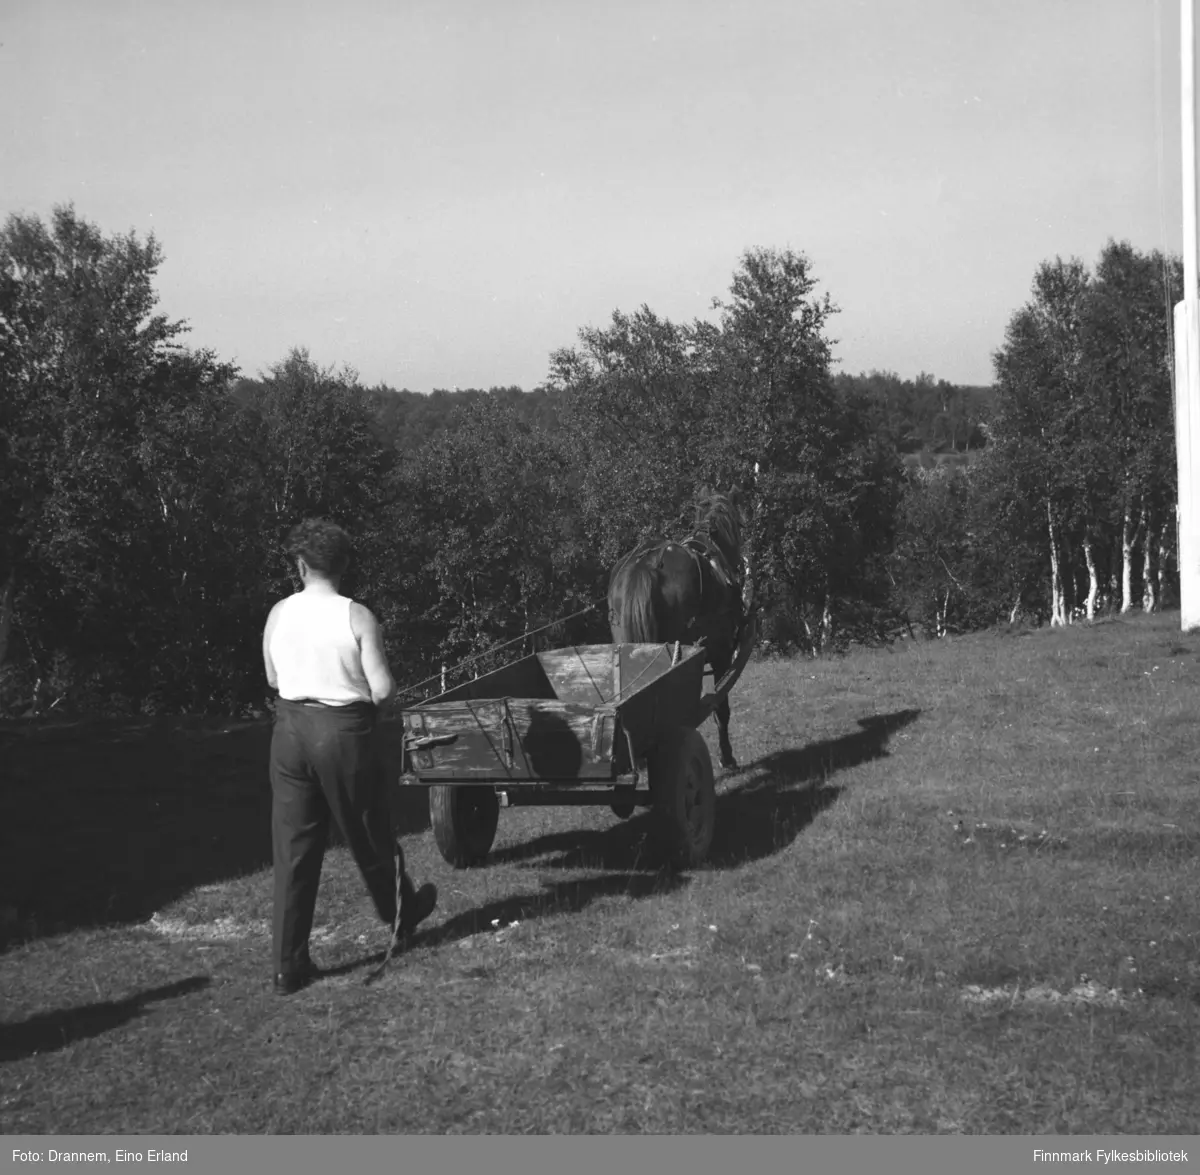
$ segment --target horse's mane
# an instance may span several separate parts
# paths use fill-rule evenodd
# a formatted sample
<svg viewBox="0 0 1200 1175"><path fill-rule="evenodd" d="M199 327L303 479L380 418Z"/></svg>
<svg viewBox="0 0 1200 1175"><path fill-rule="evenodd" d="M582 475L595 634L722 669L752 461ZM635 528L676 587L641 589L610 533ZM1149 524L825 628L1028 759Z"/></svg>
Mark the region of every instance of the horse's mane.
<svg viewBox="0 0 1200 1175"><path fill-rule="evenodd" d="M715 546L726 563L728 572L735 578L740 573L741 539L741 519L740 512L732 496L726 493L704 491L697 497L696 510L696 527L694 537L702 541L707 539Z"/></svg>
<svg viewBox="0 0 1200 1175"><path fill-rule="evenodd" d="M733 580L739 579L741 572L741 532L742 522L739 508L730 494L704 490L696 498L695 522L692 534L681 544L702 551L709 557L716 556L725 566L725 573ZM662 538L650 538L642 541L618 560L610 575L610 582L615 579L619 572L653 550L665 547L670 541Z"/></svg>

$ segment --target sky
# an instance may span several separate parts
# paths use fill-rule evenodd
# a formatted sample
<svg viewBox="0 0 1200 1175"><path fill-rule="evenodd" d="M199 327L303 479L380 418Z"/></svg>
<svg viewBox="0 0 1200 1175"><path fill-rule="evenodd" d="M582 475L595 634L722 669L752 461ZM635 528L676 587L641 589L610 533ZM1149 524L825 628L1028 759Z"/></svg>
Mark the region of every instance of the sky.
<svg viewBox="0 0 1200 1175"><path fill-rule="evenodd" d="M364 384L414 389L539 385L553 351L643 305L679 323L712 316L747 248L791 249L807 256L819 287L840 309L828 326L838 370L989 384L1008 319L1028 298L1037 265L1058 255L1095 262L1109 237L1178 254L1182 246L1178 0L735 0L328 0L0 0L0 214L48 215L65 202L106 233L155 234L165 257L157 278L161 312L190 324L189 346L209 348L253 378L301 346L322 366L355 368Z"/></svg>

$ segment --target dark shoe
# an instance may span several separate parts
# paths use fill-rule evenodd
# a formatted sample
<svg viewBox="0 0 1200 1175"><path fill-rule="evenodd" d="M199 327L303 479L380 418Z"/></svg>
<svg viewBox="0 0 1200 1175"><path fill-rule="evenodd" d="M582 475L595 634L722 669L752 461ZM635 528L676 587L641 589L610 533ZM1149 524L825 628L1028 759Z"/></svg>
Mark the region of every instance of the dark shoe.
<svg viewBox="0 0 1200 1175"><path fill-rule="evenodd" d="M306 987L319 975L319 971L310 959L295 970L279 972L274 976L274 989L277 994L284 995L292 995Z"/></svg>
<svg viewBox="0 0 1200 1175"><path fill-rule="evenodd" d="M418 925L432 914L437 902L437 888L432 884L425 884L415 891L410 897L406 897L402 904L400 922L401 933L406 935L411 933Z"/></svg>

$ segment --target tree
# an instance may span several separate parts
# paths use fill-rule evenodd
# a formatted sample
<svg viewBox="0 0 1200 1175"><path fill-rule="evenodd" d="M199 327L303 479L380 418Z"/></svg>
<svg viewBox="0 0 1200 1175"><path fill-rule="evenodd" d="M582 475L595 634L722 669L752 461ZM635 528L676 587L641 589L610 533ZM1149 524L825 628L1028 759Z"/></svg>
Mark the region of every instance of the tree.
<svg viewBox="0 0 1200 1175"><path fill-rule="evenodd" d="M0 234L0 417L3 457L0 468L0 580L7 584L2 631L16 618L30 656L44 659L59 654L108 656L116 644L132 639L126 595L140 565L140 525L145 516L140 463L144 451L142 428L164 386L182 382L220 383L229 372L207 354L192 357L173 341L188 328L153 313L157 298L152 284L162 256L154 236L140 243L134 235L106 237L67 206L55 208L49 226L32 216L10 216Z"/></svg>
<svg viewBox="0 0 1200 1175"><path fill-rule="evenodd" d="M156 300L151 283L162 257L153 235L143 244L133 236L106 238L67 206L55 208L49 228L38 217L11 215L0 233L0 426L3 461L0 465L0 579L15 574L50 513L70 517L71 497L98 491L134 436L144 380L185 326L151 314Z"/></svg>
<svg viewBox="0 0 1200 1175"><path fill-rule="evenodd" d="M809 647L820 648L830 639L835 612L842 606L882 596L882 555L890 543L901 474L892 449L872 433L870 408L859 396L837 394L830 375L829 319L838 311L827 294L819 297L808 258L795 252L758 249L746 253L731 285L729 302L713 302L720 313L719 325L696 324L698 347L704 355L713 392L710 417L720 424L709 432L716 442L708 460L716 478L739 486L752 506L748 542L757 596L763 604L776 641L788 645L802 632Z"/></svg>
<svg viewBox="0 0 1200 1175"><path fill-rule="evenodd" d="M685 533L691 523L690 501L702 486L739 491L748 516L745 537L756 595L766 608L776 640L818 643L827 638L839 599L859 598L870 575L882 573L877 549L889 542L900 478L891 447L872 436L870 415L861 399L836 392L829 377L830 343L824 331L835 309L827 296L818 298L808 260L801 254L760 249L746 252L734 274L728 302L714 301L719 320L680 325L658 317L646 306L631 317L616 311L608 329L581 331L582 346L553 356L550 386L563 400L562 413L581 487L581 509L587 533L607 567L640 539L663 533Z"/></svg>
<svg viewBox="0 0 1200 1175"><path fill-rule="evenodd" d="M1037 272L1031 301L1014 314L995 360L998 380L994 468L1004 471L1009 502L1037 502L1044 519L1051 592L1051 623L1066 624L1077 611L1092 619L1119 566L1121 610L1133 607L1134 549L1140 535L1143 543L1143 607L1153 608L1162 592L1173 484L1170 341L1172 326L1169 310L1181 282L1179 263L1109 241L1092 275L1080 261L1044 263Z"/></svg>
<svg viewBox="0 0 1200 1175"><path fill-rule="evenodd" d="M1040 266L1034 278L1032 299L1012 317L1006 331L1005 344L994 356L997 375L998 413L995 425L998 451L1011 472L1012 492L1037 500L1044 516L1051 578L1051 624L1067 624L1072 602L1068 597L1066 530L1078 523L1079 501L1069 485L1070 453L1079 440L1078 422L1086 419L1089 402L1085 394L1083 327L1090 277L1082 261L1058 259Z"/></svg>
<svg viewBox="0 0 1200 1175"><path fill-rule="evenodd" d="M467 404L456 415L454 427L439 435L403 473L413 508L409 525L417 542L409 548L413 575L405 582L408 598L423 601L422 609L407 609L406 626L433 638L424 650L409 648L408 663L453 662L531 633L542 625L582 609L592 600L596 565L592 550L576 535L569 457L563 445L534 424L526 423L502 396L492 395ZM586 623L572 630L585 632Z"/></svg>
<svg viewBox="0 0 1200 1175"><path fill-rule="evenodd" d="M1143 606L1148 612L1156 607L1155 546L1161 567L1177 494L1174 436L1171 306L1182 296L1182 267L1179 258L1169 260L1157 251L1142 255L1128 243L1109 240L1098 261L1085 328L1090 383L1094 391L1098 446L1113 464L1109 482L1109 514L1119 519L1121 535L1121 611L1133 608L1133 551L1139 536L1143 547Z"/></svg>
<svg viewBox="0 0 1200 1175"><path fill-rule="evenodd" d="M606 566L644 539L688 524L688 503L697 485L707 474L705 459L709 422L705 374L695 353L691 330L661 318L645 306L631 316L615 310L608 329L581 329L579 348L557 350L551 358L550 387L562 401L565 440L571 455L570 476L578 484L582 531Z"/></svg>

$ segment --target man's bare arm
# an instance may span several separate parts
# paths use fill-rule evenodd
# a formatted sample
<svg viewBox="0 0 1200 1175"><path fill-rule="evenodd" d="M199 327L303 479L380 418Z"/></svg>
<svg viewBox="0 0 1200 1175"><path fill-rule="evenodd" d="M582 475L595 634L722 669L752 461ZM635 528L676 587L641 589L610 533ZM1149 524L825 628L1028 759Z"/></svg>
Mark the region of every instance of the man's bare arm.
<svg viewBox="0 0 1200 1175"><path fill-rule="evenodd" d="M272 690L278 690L278 680L276 671L270 651L270 642L277 623L279 605L277 603L272 609L264 629L263 640L263 656L265 672L268 685Z"/></svg>
<svg viewBox="0 0 1200 1175"><path fill-rule="evenodd" d="M382 631L376 619L369 609L356 603L351 611L352 626L359 640L363 669L375 704L379 707L392 699L396 692L396 685L388 664L383 644Z"/></svg>

